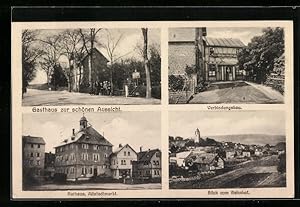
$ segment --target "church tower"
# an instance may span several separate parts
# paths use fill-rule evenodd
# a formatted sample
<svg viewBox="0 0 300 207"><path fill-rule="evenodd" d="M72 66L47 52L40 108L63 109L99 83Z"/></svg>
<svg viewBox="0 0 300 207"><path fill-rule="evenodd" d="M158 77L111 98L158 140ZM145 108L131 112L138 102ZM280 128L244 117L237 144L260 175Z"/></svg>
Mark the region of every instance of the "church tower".
<svg viewBox="0 0 300 207"><path fill-rule="evenodd" d="M87 127L87 120L85 116L83 114L83 116L80 120L80 130L86 129Z"/></svg>
<svg viewBox="0 0 300 207"><path fill-rule="evenodd" d="M197 128L195 131L195 142L199 143L201 138L200 130Z"/></svg>

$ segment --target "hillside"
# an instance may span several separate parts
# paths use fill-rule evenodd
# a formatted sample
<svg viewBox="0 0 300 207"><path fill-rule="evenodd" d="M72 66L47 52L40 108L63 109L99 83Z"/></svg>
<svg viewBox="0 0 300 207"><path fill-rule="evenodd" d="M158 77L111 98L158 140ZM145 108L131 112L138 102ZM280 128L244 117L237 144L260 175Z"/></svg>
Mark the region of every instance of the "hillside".
<svg viewBox="0 0 300 207"><path fill-rule="evenodd" d="M207 137L212 138L219 142L223 141L227 141L237 143L248 144L252 144L267 145L265 144L275 145L280 142L285 142L285 135L278 135L258 134L235 134L233 135L217 135L209 136Z"/></svg>

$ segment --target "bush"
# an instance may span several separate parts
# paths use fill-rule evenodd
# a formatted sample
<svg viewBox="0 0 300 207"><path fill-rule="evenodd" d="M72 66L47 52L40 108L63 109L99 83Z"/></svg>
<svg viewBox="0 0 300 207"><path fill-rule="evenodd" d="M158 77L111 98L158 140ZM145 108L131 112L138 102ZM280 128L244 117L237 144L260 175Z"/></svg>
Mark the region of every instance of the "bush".
<svg viewBox="0 0 300 207"><path fill-rule="evenodd" d="M179 75L178 76L172 75L170 75L169 78L169 90L172 91L177 91L182 90L184 86L184 82L185 82L183 77Z"/></svg>
<svg viewBox="0 0 300 207"><path fill-rule="evenodd" d="M161 86L155 86L153 87L152 88L151 93L153 98L160 99L161 99Z"/></svg>
<svg viewBox="0 0 300 207"><path fill-rule="evenodd" d="M65 183L67 179L67 175L63 173L55 173L54 175L54 179L53 179L55 183Z"/></svg>
<svg viewBox="0 0 300 207"><path fill-rule="evenodd" d="M279 158L279 163L277 168L278 172L282 173L286 172L286 154L284 153L285 154L281 154L277 157Z"/></svg>

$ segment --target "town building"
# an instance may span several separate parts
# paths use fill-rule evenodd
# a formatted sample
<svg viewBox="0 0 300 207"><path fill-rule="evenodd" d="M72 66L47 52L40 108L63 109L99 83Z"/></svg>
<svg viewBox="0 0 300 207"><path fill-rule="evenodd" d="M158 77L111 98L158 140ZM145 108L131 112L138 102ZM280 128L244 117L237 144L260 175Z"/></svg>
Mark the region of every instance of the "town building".
<svg viewBox="0 0 300 207"><path fill-rule="evenodd" d="M200 81L207 81L211 82L220 81L230 81L243 79L246 72L238 67L238 62L237 55L245 46L241 40L234 38L215 38L209 37L209 33L207 33L206 28L169 28L169 76L173 75L176 76L184 76L192 81L190 90L194 89ZM187 77L186 68L191 66L194 70L193 74L190 74L190 77Z"/></svg>
<svg viewBox="0 0 300 207"><path fill-rule="evenodd" d="M79 131L72 130L72 134L69 138L64 140L62 143L55 147L56 158L55 159L55 167L56 173L63 173L67 175L67 180L75 181L78 180L87 180L94 176L102 175L111 177L110 162L110 156L112 152L112 144L102 135L97 131L88 123L87 119L83 116L79 122Z"/></svg>
<svg viewBox="0 0 300 207"><path fill-rule="evenodd" d="M44 175L49 179L53 178L55 173L55 154L51 152L46 152L45 155L44 173Z"/></svg>
<svg viewBox="0 0 300 207"><path fill-rule="evenodd" d="M98 82L109 81L110 76L108 76L104 74L109 74L108 69L109 71L107 64L109 61L98 49L94 47L92 51L92 59L90 55L88 55L84 56L81 62L81 70L83 71L81 84L83 88L92 87L94 87L94 85L98 80Z"/></svg>
<svg viewBox="0 0 300 207"><path fill-rule="evenodd" d="M161 152L159 149L155 149L151 150L150 149L146 151L139 150L141 151L137 153L137 161L133 161L133 177L141 179L161 179Z"/></svg>
<svg viewBox="0 0 300 207"><path fill-rule="evenodd" d="M172 159L176 161L177 166L181 167L185 167L185 161L188 156L193 152L191 151L184 151L182 152L176 153L176 156L172 158Z"/></svg>
<svg viewBox="0 0 300 207"><path fill-rule="evenodd" d="M43 172L45 160L45 144L46 144L43 138L41 137L36 137L28 135L29 136L22 136L22 143L23 167L23 171L30 171L30 174L34 176L43 176Z"/></svg>
<svg viewBox="0 0 300 207"><path fill-rule="evenodd" d="M168 53L169 71L169 75L182 76L186 76L186 68L191 67L195 69L194 73L191 76L191 82L190 86L192 91L196 87L197 83L201 80L203 76L204 62L204 47L202 39L203 36L206 36L206 28L169 28L169 48Z"/></svg>
<svg viewBox="0 0 300 207"><path fill-rule="evenodd" d="M123 146L120 144L118 148L111 154L110 159L111 164L110 166L112 173L112 178L116 179L132 177L132 170L133 172L132 165L133 161L137 161L137 154L133 148L129 145L127 144Z"/></svg>
<svg viewBox="0 0 300 207"><path fill-rule="evenodd" d="M95 46L90 53L82 57L79 61L75 61L75 57L71 56L69 62L60 61L61 68L71 68L70 80L71 90L78 92L89 92L94 87L96 82L109 81L108 71L109 69L107 65L109 61Z"/></svg>
<svg viewBox="0 0 300 207"><path fill-rule="evenodd" d="M215 153L191 153L185 160L185 162L189 169L194 170L198 172L214 171L216 170L223 169L225 165L225 163L224 159Z"/></svg>
<svg viewBox="0 0 300 207"><path fill-rule="evenodd" d="M242 80L245 75L245 71L238 67L238 62L237 55L242 49L245 45L239 39L233 38L219 38L203 37L205 51L204 54L205 75L204 79L208 81L225 81Z"/></svg>

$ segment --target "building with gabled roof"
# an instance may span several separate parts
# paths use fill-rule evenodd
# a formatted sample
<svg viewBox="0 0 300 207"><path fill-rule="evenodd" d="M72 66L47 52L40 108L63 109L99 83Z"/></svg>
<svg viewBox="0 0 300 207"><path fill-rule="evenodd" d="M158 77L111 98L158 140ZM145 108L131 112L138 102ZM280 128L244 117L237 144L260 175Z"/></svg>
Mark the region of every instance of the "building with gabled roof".
<svg viewBox="0 0 300 207"><path fill-rule="evenodd" d="M133 161L133 177L145 179L161 178L161 152L159 149L155 149L151 150L150 149L146 151L141 151L137 153L137 161Z"/></svg>
<svg viewBox="0 0 300 207"><path fill-rule="evenodd" d="M113 152L110 157L110 161L111 163L110 168L112 171L112 178L116 179L127 178L132 177L132 165L133 161L137 161L137 154L133 148L128 144L125 145L119 144L119 147L115 150Z"/></svg>
<svg viewBox="0 0 300 207"><path fill-rule="evenodd" d="M79 130L76 132L74 128L70 137L64 140L58 145L55 148L55 169L56 173L63 173L67 175L67 180L86 180L91 178L91 177L100 175L107 176L111 177L110 162L110 156L112 152L112 144L102 135L89 124L85 116L83 116L79 122Z"/></svg>
<svg viewBox="0 0 300 207"><path fill-rule="evenodd" d="M189 166L189 169L195 170L198 172L212 171L225 168L224 167L225 163L224 159L217 154L215 153L193 153L189 155L185 160L186 165Z"/></svg>
<svg viewBox="0 0 300 207"><path fill-rule="evenodd" d="M176 76L186 76L186 70L187 66L195 69L194 74L188 75L192 80L194 87L201 81L208 81L212 82L219 81L230 81L243 79L245 75L245 71L239 68L237 63L238 63L237 55L241 49L245 47L244 43L240 40L236 38L212 38L205 28L169 28L169 76L173 75Z"/></svg>

